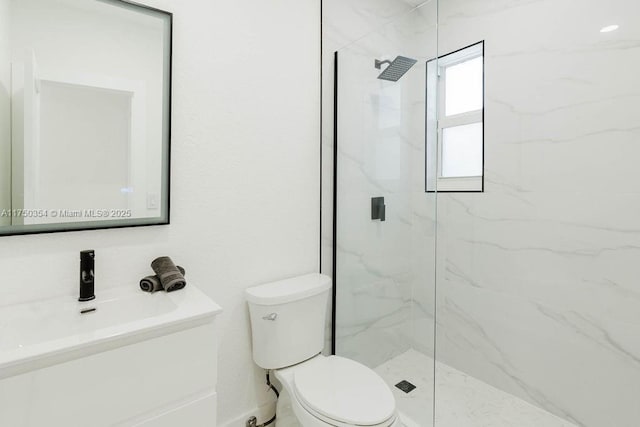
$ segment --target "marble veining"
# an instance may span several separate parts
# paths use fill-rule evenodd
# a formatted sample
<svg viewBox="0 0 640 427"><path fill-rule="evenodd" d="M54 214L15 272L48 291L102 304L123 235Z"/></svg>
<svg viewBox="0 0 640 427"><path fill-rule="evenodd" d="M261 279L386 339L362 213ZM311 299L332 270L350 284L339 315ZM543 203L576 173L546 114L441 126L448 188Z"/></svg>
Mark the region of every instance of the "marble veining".
<svg viewBox="0 0 640 427"><path fill-rule="evenodd" d="M623 362L628 363L630 362L640 368L640 354L630 349L626 348L625 344L617 341L610 332L595 319L583 314L573 311L564 314L553 310L540 304L534 304L543 315L547 316L577 334L592 341L606 350L616 353L621 357Z"/></svg>
<svg viewBox="0 0 640 427"><path fill-rule="evenodd" d="M337 331L336 340L337 351L339 355L351 358L370 367L374 367L402 353L410 348L410 337L408 333L410 327L411 313L411 308L409 304L403 304L399 309L365 325L358 325L351 327L341 325Z"/></svg>
<svg viewBox="0 0 640 427"><path fill-rule="evenodd" d="M431 354L434 345L433 320L438 318L436 346L439 360L461 373L447 386L437 381L448 407L439 399L435 417L445 426L533 426L636 427L640 414L637 398L640 393L640 297L638 252L640 248L640 190L638 186L638 64L640 60L639 3L622 0L603 2L596 0L437 0L437 32L429 6L413 11L411 2L333 0L325 3L323 139L323 206L331 206L333 50L341 48L348 76L341 82L340 144L339 160L351 171L339 175L339 187L353 189L341 199L348 215L339 222L338 263L342 282L338 305L342 313L338 344L351 356L373 366L395 356L406 367L426 362L404 357L410 347ZM424 195L424 102L420 78L407 73L400 104L387 104L370 65L373 56L407 52L428 59L485 39L485 193ZM378 144L399 144L402 164L397 181L381 180L368 150ZM390 220L384 225L363 222L371 192L389 192ZM331 211L323 210L323 269L331 269ZM425 395L416 400L416 425L429 426L430 415L423 412L430 398ZM379 119L387 123L401 112L401 125L393 130L376 128ZM598 29L616 19L621 26L619 31L604 35ZM424 372L425 382L433 385L433 373Z"/></svg>
<svg viewBox="0 0 640 427"><path fill-rule="evenodd" d="M532 116L537 117L555 114L555 113L570 110L574 110L579 107L598 107L605 103L616 101L625 101L638 102L638 98L640 98L640 94L636 93L624 93L614 96L600 97L597 99L591 99L580 102L574 102L567 104L551 107L546 106L545 108L538 111L524 110L517 107L513 104L503 99L498 99L491 96L487 96L487 101L499 105L503 106L507 109L509 113L515 114L519 116ZM567 80L573 82L580 82L581 84L594 85L594 83L590 81L567 77L564 77L559 80Z"/></svg>
<svg viewBox="0 0 640 427"><path fill-rule="evenodd" d="M510 222L517 222L535 224L558 225L575 228L596 230L600 231L621 233L625 234L640 234L640 227L636 228L623 228L613 224L609 225L588 224L576 221L569 221L561 219L530 218L518 217L496 216L490 217L479 213L473 210L472 206L466 203L460 198L453 196L449 196L448 200L458 205L464 210L467 215L471 216L475 219L490 222L494 222L502 224ZM536 205L523 197L521 200L532 207ZM524 190L518 190L521 192Z"/></svg>
<svg viewBox="0 0 640 427"><path fill-rule="evenodd" d="M545 143L552 144L579 143L584 143L584 139L590 137L602 136L603 135L611 136L611 134L620 133L624 134L629 133L634 133L640 131L640 126L631 126L623 128L621 127L613 128L607 128L595 130L590 132L586 132L573 136L562 138L549 137L545 138L521 139L510 143L516 145L535 144Z"/></svg>

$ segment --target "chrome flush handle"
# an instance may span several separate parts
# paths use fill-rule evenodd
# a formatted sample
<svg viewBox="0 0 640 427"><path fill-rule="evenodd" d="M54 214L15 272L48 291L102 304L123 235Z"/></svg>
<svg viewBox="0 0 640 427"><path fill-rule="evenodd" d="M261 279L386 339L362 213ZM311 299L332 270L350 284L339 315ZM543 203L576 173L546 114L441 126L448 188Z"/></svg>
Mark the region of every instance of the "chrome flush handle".
<svg viewBox="0 0 640 427"><path fill-rule="evenodd" d="M261 318L264 320L275 321L278 315L276 314L278 313L272 313L270 314Z"/></svg>

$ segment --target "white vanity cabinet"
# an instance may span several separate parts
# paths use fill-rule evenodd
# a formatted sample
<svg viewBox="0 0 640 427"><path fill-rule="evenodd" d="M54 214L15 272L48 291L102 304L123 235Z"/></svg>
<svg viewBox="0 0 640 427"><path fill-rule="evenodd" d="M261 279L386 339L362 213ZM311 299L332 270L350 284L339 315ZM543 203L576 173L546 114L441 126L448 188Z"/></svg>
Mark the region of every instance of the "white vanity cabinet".
<svg viewBox="0 0 640 427"><path fill-rule="evenodd" d="M193 287L186 287L183 293L139 295L135 297L149 301L167 298L174 300L176 307L157 316L76 335L70 335L56 341L33 344L23 358L8 359L11 351L0 351L0 427L105 427L109 426L180 427L212 427L216 425L217 340L215 317L221 309ZM189 299L200 306L189 311ZM100 316L101 308L99 304L95 316Z"/></svg>

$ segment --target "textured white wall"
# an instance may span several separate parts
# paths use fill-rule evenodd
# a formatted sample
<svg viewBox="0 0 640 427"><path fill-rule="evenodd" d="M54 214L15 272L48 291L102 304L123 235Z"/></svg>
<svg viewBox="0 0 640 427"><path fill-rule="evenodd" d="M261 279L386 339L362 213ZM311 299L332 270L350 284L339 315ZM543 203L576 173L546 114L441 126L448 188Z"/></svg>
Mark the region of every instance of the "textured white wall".
<svg viewBox="0 0 640 427"><path fill-rule="evenodd" d="M273 400L263 383L263 372L252 364L248 315L242 292L246 287L275 279L318 270L319 224L319 159L320 7L318 1L277 0L266 2L148 0L149 5L174 12L172 167L171 225L124 229L6 237L0 238L0 268L3 272L0 305L52 296L77 294L78 250L92 248L96 250L96 293L108 286L137 286L138 279L150 272L149 263L154 257L167 254L186 268L189 282L196 284L225 309L219 320L219 419L222 424Z"/></svg>

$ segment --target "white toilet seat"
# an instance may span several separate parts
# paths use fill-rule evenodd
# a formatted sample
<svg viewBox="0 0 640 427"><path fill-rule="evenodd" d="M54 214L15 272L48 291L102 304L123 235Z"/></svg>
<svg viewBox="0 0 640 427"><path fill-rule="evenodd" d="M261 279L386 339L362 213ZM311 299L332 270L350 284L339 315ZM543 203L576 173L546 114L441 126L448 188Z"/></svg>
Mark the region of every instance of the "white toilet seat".
<svg viewBox="0 0 640 427"><path fill-rule="evenodd" d="M361 427L361 424L352 424L344 423L338 420L333 419L324 415L305 405L305 403L301 401L297 402L312 416L316 418L327 426L344 427ZM391 418L387 420L382 423L373 425L366 425L366 427L394 427L397 420L395 414Z"/></svg>
<svg viewBox="0 0 640 427"><path fill-rule="evenodd" d="M289 392L295 412L304 411L304 419L314 418L318 421L318 426L322 425L344 427L362 426L373 427L387 427L395 425L397 415L394 395L384 381L373 371L367 367L352 360L336 356L326 357L319 355L298 365L275 372L277 377Z"/></svg>

